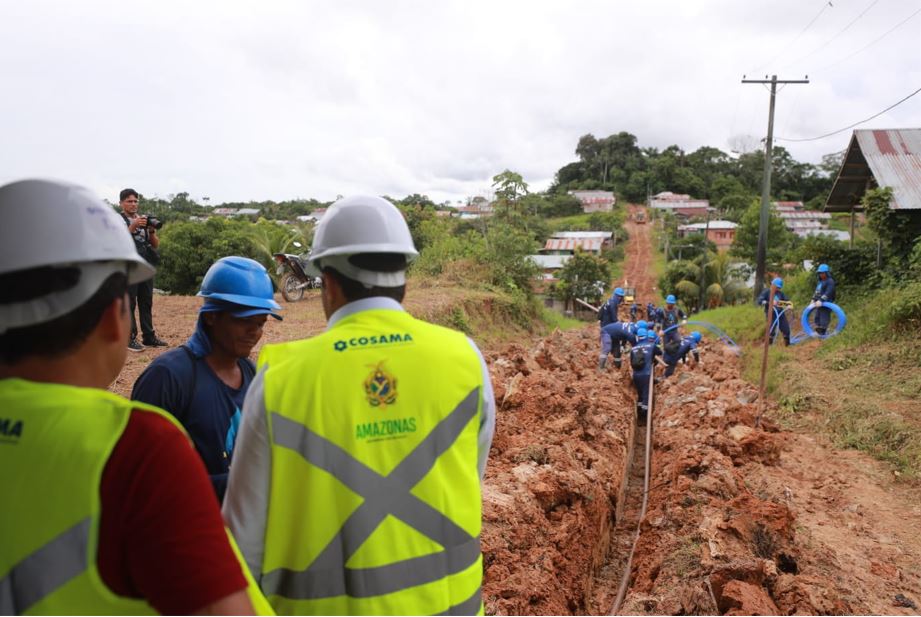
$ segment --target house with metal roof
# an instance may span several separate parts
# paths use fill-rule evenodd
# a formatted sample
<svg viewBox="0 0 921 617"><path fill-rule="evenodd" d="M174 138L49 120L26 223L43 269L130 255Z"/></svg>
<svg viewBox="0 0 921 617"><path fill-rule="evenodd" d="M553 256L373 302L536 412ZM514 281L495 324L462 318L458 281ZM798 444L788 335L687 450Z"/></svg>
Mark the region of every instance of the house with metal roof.
<svg viewBox="0 0 921 617"><path fill-rule="evenodd" d="M833 212L852 212L862 210L860 201L867 190L878 187L891 187L893 192L890 208L898 210L921 210L921 128L906 129L863 129L854 131L842 164L823 210Z"/></svg>
<svg viewBox="0 0 921 617"><path fill-rule="evenodd" d="M677 231L678 238L682 238L695 233L707 233L707 239L716 245L718 251L723 251L728 250L733 243L738 225L734 222L722 220L713 220L708 223L697 223L678 226Z"/></svg>
<svg viewBox="0 0 921 617"><path fill-rule="evenodd" d="M596 190L575 190L568 193L580 201L584 213L601 212L611 212L616 201L613 192Z"/></svg>
<svg viewBox="0 0 921 617"><path fill-rule="evenodd" d="M546 241L545 246L541 249L542 253L552 255L573 255L577 249L596 254L600 254L602 250L613 246L613 232L597 231L565 231L555 233Z"/></svg>
<svg viewBox="0 0 921 617"><path fill-rule="evenodd" d="M704 199L692 199L688 194L676 194L669 191L664 191L653 196L650 200L650 205L653 209L671 212L676 215L685 218L689 218L699 216L706 216L709 206L709 201Z"/></svg>

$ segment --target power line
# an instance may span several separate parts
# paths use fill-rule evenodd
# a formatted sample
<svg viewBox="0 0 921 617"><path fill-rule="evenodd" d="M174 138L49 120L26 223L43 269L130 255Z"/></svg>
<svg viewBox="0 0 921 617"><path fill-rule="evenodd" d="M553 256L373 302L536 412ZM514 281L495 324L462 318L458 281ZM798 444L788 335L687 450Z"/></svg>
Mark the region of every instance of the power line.
<svg viewBox="0 0 921 617"><path fill-rule="evenodd" d="M782 48L781 51L770 60L748 72L751 73L757 73L774 62L790 49L796 42L813 24L821 16L824 11L833 6L831 1L827 1L820 10L793 39L790 43Z"/></svg>
<svg viewBox="0 0 921 617"><path fill-rule="evenodd" d="M875 39L863 47L843 58L821 68L813 73L820 73L836 66L846 61L864 51L881 40L916 16L921 12L921 7L913 13Z"/></svg>
<svg viewBox="0 0 921 617"><path fill-rule="evenodd" d="M866 8L842 29L822 44L798 60L787 64L783 69L800 63L809 58L822 49L823 49L852 26L874 6L880 1L878 0L873 0Z"/></svg>
<svg viewBox="0 0 921 617"><path fill-rule="evenodd" d="M778 137L775 139L792 142L805 142L818 140L826 138L850 129L875 118L892 109L921 92L921 87L894 104L868 118L857 122L843 128L820 136L809 138L797 139Z"/></svg>

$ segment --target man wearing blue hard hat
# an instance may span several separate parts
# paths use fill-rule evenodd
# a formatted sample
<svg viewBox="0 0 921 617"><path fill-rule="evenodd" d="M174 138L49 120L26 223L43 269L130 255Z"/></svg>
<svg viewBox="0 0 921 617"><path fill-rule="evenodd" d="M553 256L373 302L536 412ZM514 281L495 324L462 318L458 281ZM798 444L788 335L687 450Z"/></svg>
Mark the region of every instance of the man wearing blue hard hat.
<svg viewBox="0 0 921 617"><path fill-rule="evenodd" d="M606 364L607 357L612 351L613 342L609 334L605 331L605 327L611 324L619 322L619 305L624 301L625 291L621 288L617 286L611 296L601 307L598 312L598 317L601 329L600 333L601 351L599 355L599 370L603 370ZM619 354L616 354L615 358L619 358Z"/></svg>
<svg viewBox="0 0 921 617"><path fill-rule="evenodd" d="M775 337L778 329L779 329L784 339L785 346L790 344L790 327L782 303L788 302L788 298L782 290L784 283L782 278L777 277L772 280L771 286L775 287L774 299L774 303L770 333L770 343L773 343ZM767 315L769 296L772 287L765 287L759 296L757 302L758 305L763 307Z"/></svg>
<svg viewBox="0 0 921 617"><path fill-rule="evenodd" d="M676 326L681 322L686 320L686 315L681 309L676 306L676 296L669 294L665 300L665 306L658 309L655 321L657 327L661 330L667 330L664 335L664 345L668 348L672 348L676 351L681 341L681 336Z"/></svg>
<svg viewBox="0 0 921 617"><path fill-rule="evenodd" d="M831 318L831 309L822 306L824 302L835 302L836 296L836 284L830 273L830 267L823 263L818 266L817 270L818 282L814 294L812 298L813 306L817 307L815 310L815 322L816 326L815 330L818 335L822 336L826 334Z"/></svg>
<svg viewBox="0 0 921 617"><path fill-rule="evenodd" d="M282 307L274 300L272 283L265 268L253 259L233 256L220 259L210 267L204 278L198 295L204 298L195 331L185 344L156 358L133 384L132 399L158 406L175 416L189 433L206 467L219 500L223 500L244 399L255 372L255 366L248 356L261 338L268 315L281 320L277 312Z"/></svg>

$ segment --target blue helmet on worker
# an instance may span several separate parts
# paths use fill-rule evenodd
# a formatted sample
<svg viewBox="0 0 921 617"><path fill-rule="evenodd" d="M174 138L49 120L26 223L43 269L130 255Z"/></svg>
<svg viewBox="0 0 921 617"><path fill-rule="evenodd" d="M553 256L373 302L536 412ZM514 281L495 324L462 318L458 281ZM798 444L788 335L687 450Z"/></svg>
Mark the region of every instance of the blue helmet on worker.
<svg viewBox="0 0 921 617"><path fill-rule="evenodd" d="M691 334L691 338L696 342L694 343L699 343L701 340L702 336L700 332L698 331L693 331Z"/></svg>
<svg viewBox="0 0 921 617"><path fill-rule="evenodd" d="M624 297L625 293L623 289L621 287L617 287L614 291L614 295L622 297Z"/></svg>
<svg viewBox="0 0 921 617"><path fill-rule="evenodd" d="M666 297L666 304L674 305L676 302L676 298L674 295L670 294Z"/></svg>
<svg viewBox="0 0 921 617"><path fill-rule="evenodd" d="M255 260L238 256L228 256L220 259L209 268L202 282L201 288L197 295L206 298L200 313L221 311L230 313L235 317L243 318L258 315L269 315L280 320L281 316L276 313L282 307L274 300L272 282L265 268Z"/></svg>
<svg viewBox="0 0 921 617"><path fill-rule="evenodd" d="M644 320L641 319L636 322L636 326L639 332L639 329L645 329L648 327L648 323Z"/></svg>
<svg viewBox="0 0 921 617"><path fill-rule="evenodd" d="M783 279L779 277L777 277L772 280L772 285L776 287L778 289L782 289L784 284Z"/></svg>
<svg viewBox="0 0 921 617"><path fill-rule="evenodd" d="M647 335L647 329L644 327L642 327L637 330L636 335L637 341L641 341L645 339Z"/></svg>
<svg viewBox="0 0 921 617"><path fill-rule="evenodd" d="M824 273L829 275L830 271L830 267L826 264L823 263L818 266L817 273L820 274Z"/></svg>
<svg viewBox="0 0 921 617"><path fill-rule="evenodd" d="M647 340L656 341L658 338L656 332L653 330L648 330L646 336Z"/></svg>

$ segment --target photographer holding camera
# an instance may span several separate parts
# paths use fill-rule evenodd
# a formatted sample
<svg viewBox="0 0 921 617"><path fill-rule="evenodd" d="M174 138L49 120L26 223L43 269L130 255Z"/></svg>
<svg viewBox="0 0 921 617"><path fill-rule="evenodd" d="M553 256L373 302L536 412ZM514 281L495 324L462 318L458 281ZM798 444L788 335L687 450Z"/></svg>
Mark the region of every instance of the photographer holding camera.
<svg viewBox="0 0 921 617"><path fill-rule="evenodd" d="M163 223L150 215L138 215L139 195L134 189L126 188L120 192L120 207L129 232L134 240L138 254L155 267L159 262L159 254L157 250L160 241L156 233ZM128 350L139 352L145 347L164 347L168 344L157 337L153 327L152 318L153 280L152 278L129 287L131 318L131 332L128 344ZM134 312L137 305L143 345L138 343L137 338L138 330Z"/></svg>

